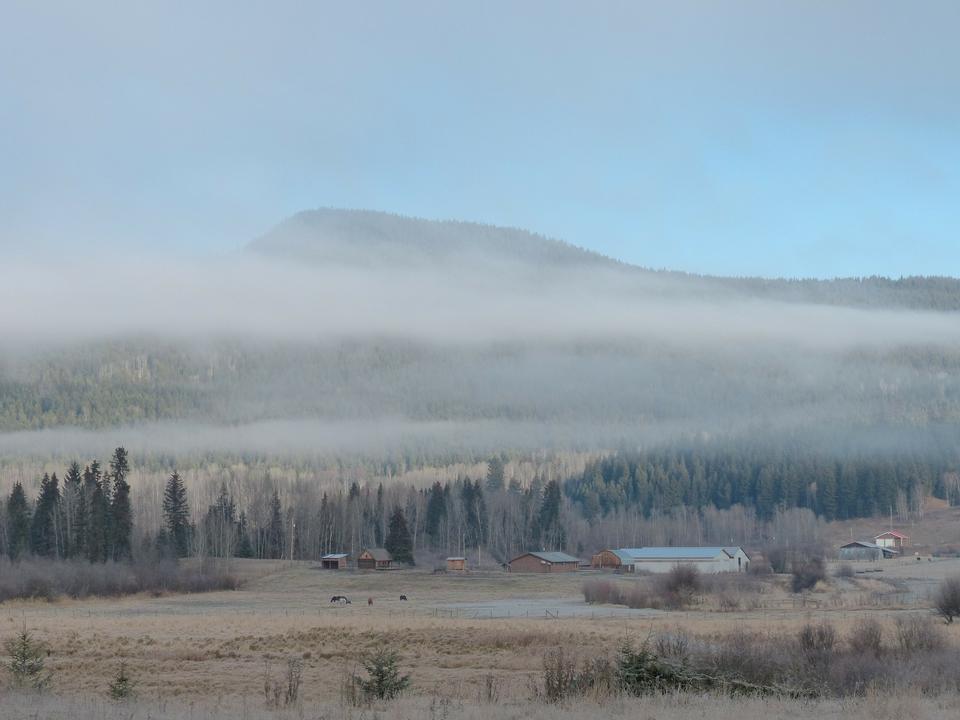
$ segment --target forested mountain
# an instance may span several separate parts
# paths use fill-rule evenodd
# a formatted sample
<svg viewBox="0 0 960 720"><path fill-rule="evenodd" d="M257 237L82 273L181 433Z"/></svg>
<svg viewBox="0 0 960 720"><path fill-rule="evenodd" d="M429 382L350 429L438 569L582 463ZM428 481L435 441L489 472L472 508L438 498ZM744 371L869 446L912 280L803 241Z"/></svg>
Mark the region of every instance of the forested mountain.
<svg viewBox="0 0 960 720"><path fill-rule="evenodd" d="M76 442L126 442L133 451L175 454L184 447L227 453L378 455L386 447L403 457L484 458L496 453L583 450L604 454L620 449L616 459L599 461L563 487L587 519L627 506L643 517L676 507L755 506L765 519L777 508L798 506L839 518L884 509L935 488L957 463L948 441L960 426L960 281L949 278L782 280L701 277L639 268L527 232L468 223L436 222L361 211L318 210L299 214L257 240L235 259L159 268L156 284L141 264L110 266L111 283L70 284L69 300L50 305L25 296L19 338L0 349L0 454L63 452L64 427L103 430ZM843 495L854 485L842 461L856 459L857 503ZM803 438L802 450L784 446L790 438Z"/></svg>
<svg viewBox="0 0 960 720"><path fill-rule="evenodd" d="M694 296L707 296L722 292L769 300L861 307L881 307L960 312L960 279L949 277L863 277L822 280L705 276L633 266L572 245L523 230L467 222L427 220L370 211L325 208L298 213L249 245L247 250L262 255L315 264L352 264L403 268L428 263L456 261L467 263L493 259L531 267L608 268L640 278L669 281L669 286L659 286L657 291L678 293Z"/></svg>

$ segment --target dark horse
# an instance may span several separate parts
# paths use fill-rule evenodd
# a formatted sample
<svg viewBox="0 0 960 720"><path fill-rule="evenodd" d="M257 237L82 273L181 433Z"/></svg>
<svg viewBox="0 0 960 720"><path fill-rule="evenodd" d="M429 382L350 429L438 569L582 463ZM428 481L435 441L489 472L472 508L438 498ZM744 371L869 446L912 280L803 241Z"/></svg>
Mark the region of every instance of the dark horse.
<svg viewBox="0 0 960 720"><path fill-rule="evenodd" d="M347 604L351 604L351 601L345 596L340 595L332 596L330 602L333 603Z"/></svg>
<svg viewBox="0 0 960 720"><path fill-rule="evenodd" d="M401 594L399 599L401 600L399 601L407 601L408 599L406 595L405 594Z"/></svg>

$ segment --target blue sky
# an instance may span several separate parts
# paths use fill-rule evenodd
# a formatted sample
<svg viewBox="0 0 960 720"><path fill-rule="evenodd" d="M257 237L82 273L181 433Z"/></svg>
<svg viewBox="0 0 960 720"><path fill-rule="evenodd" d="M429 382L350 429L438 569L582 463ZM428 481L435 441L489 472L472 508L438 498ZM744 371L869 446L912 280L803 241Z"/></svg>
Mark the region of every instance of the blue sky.
<svg viewBox="0 0 960 720"><path fill-rule="evenodd" d="M465 219L527 228L642 265L708 273L808 276L960 274L960 3L871 1L566 3L562 2L262 3L258 2L66 3L7 0L0 9L0 248L8 256L35 253L74 256L96 251L167 250L180 254L229 252L295 211L322 206L370 208L426 217Z"/></svg>

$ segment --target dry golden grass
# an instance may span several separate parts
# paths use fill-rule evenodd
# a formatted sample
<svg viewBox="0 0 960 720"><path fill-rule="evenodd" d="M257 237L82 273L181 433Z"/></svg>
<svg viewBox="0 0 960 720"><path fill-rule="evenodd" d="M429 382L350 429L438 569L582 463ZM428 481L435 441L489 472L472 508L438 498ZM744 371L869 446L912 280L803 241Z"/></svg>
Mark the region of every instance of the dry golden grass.
<svg viewBox="0 0 960 720"><path fill-rule="evenodd" d="M305 563L283 564L248 562L237 566L252 578L245 590L155 598L135 597L113 600L7 603L0 606L0 640L12 636L24 624L49 646L48 666L54 671L56 692L74 697L103 694L121 658L137 681L141 698L208 703L219 698L236 706L261 707L265 667L277 672L290 656L304 661L302 696L306 704L336 702L342 679L363 652L387 645L401 652L403 669L411 673L415 696L443 696L460 702L477 702L489 674L507 702L526 702L530 680L540 672L544 651L565 646L584 657L613 651L622 639L641 640L656 631L679 629L705 636L738 628L773 633L793 632L809 620L830 619L842 635L861 617L884 617L903 612L930 612L915 607L911 610L820 606L747 609L724 613L701 609L644 616L604 616L605 609L584 609L593 616L549 618L545 616L489 619L447 616L436 607L522 598L575 602L584 578L575 574L559 576L484 574L462 577L418 571L382 573L322 572ZM331 594L349 594L355 603L344 607L329 605ZM960 624L946 628L955 642L960 643ZM411 602L399 602L399 593L407 593ZM367 607L366 597L374 597L373 608Z"/></svg>

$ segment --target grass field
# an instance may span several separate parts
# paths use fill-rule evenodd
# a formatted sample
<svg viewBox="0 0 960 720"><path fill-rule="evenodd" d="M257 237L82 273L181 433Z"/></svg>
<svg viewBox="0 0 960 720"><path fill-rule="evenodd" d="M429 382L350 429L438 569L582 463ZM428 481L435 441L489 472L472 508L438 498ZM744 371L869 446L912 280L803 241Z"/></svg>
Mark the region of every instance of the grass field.
<svg viewBox="0 0 960 720"><path fill-rule="evenodd" d="M833 581L809 596L812 602L802 606L783 589L786 579L767 579L755 605L723 613L709 605L679 613L584 605L580 586L589 573L548 576L492 572L455 576L412 570L386 572L320 571L312 563L238 562L237 569L249 579L243 590L153 598L144 596L105 600L6 603L0 606L0 639L10 637L25 625L50 649L46 664L54 673L53 698L7 697L0 709L0 717L35 717L36 703L64 703L63 717L112 717L113 707L82 698L102 698L121 658L136 680L139 702L150 717L164 717L159 708L203 707L203 713L263 712L265 675L280 676L289 657L303 661L302 704L316 717L362 717L340 703L342 682L364 652L386 646L400 651L402 669L412 675L412 690L401 706L409 717L536 717L529 685L539 674L545 652L560 647L584 657L613 652L621 640L641 641L654 632L675 629L706 635L743 628L772 633L790 632L812 620L830 619L841 632L862 617L890 618L901 613L930 613L923 599L878 605L874 598L894 589L880 578L888 573L899 582L924 583L960 571L960 560L915 563L902 560L885 566L884 572ZM700 704L713 717L752 718L748 700ZM937 717L947 699L912 698L910 717ZM695 709L679 699L662 700L650 717L673 718ZM571 708L550 718L596 717L584 709ZM492 687L504 709L483 708ZM603 711L611 718L630 714L616 702ZM354 601L349 606L330 605L333 594L345 594ZM869 708L870 718L886 717L886 703ZM960 644L960 625L945 627L953 642ZM826 702L820 715L840 717L840 710ZM784 701L782 717L793 717L792 703ZM58 717L52 704L40 717ZM747 703L739 711L732 702Z"/></svg>

